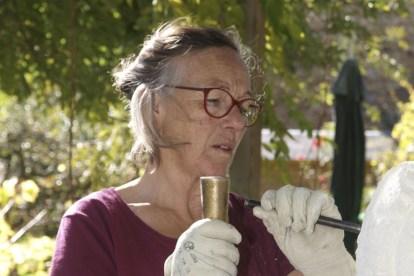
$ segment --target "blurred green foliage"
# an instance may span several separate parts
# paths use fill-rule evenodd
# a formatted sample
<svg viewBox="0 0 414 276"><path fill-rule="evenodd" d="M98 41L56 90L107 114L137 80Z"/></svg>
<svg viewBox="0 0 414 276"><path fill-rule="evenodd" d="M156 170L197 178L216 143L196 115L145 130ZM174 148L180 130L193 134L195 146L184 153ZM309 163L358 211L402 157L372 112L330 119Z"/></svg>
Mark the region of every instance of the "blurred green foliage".
<svg viewBox="0 0 414 276"><path fill-rule="evenodd" d="M53 251L54 241L60 219L67 208L76 200L87 194L106 187L121 185L140 174L129 159L132 137L124 104L112 86L110 73L122 57L138 51L137 47L160 22L181 16L192 15L195 24L222 28L234 25L243 33L245 18L244 9L245 1L239 0L190 1L172 0L77 0L48 1L44 0L0 1L0 206L2 213L0 224L0 275L47 275ZM274 109L282 105L286 108L289 118L310 135L313 128L321 127L311 125L298 106L305 102L309 105L331 106L332 98L329 92L329 82L337 73L345 55L347 44L355 35L359 41L356 51L363 67L376 66L384 75L402 82L406 77L405 69L382 54L381 47L389 38L397 41L402 48L407 48L404 31L392 25L383 36L371 34L354 17L375 18L385 13L395 13L406 17L405 1L369 0L328 1L312 0L300 1L278 0L261 0L266 19L265 48L260 50L264 52L264 72L267 84L263 101L266 110L261 118L262 124L274 132L275 136L266 148L274 153L277 166L285 169L289 150L284 140L288 134L285 124L276 116ZM10 239L44 209L48 213L19 239L9 244ZM412 105L401 105L401 110L408 114L401 122L401 128L411 128ZM308 24L308 16L318 17L322 27L317 31ZM70 3L75 4L76 26L71 25ZM280 173L280 182L289 182L288 173ZM314 71L325 76L315 84ZM71 77L70 64L75 65L75 82ZM68 176L69 168L73 171L71 181ZM70 36L71 32L76 34L74 41ZM76 115L71 119L72 108ZM74 139L68 140L71 132ZM377 114L374 107L371 114ZM69 159L70 148L73 155ZM74 87L77 93L70 92ZM339 37L345 38L339 43Z"/></svg>
<svg viewBox="0 0 414 276"><path fill-rule="evenodd" d="M136 177L137 171L132 165L128 156L132 136L123 110L118 111L112 108L108 109L108 116L114 124L87 121L85 116L78 115L73 128L74 134L72 167L73 165L73 179L71 184L67 181L68 151L68 118L58 101L58 96L49 96L47 103L38 102L33 95L20 101L16 97L1 94L0 145L2 164L0 171L5 179L0 188L0 204L3 208L12 197L14 203L0 223L0 250L4 251L4 267L8 267L20 275L44 275L42 274L26 274L30 271L37 271L34 266L46 272L45 263L36 263L44 261L49 263L53 252L53 238L56 234L60 219L67 208L76 200L87 194L105 187L114 186L127 182ZM1 246L43 209L47 209L47 215L30 230L30 235L25 236L5 250ZM37 246L46 250L41 254L36 251ZM16 255L19 249L24 251ZM23 273L26 266L27 272ZM0 275L10 275L6 273Z"/></svg>
<svg viewBox="0 0 414 276"><path fill-rule="evenodd" d="M54 248L54 239L45 235L40 235L36 237L29 233L20 239L18 243L14 243L18 237L20 232L25 232L24 228L17 232L12 229L13 218L16 218L19 214L8 213L6 218L4 216L8 207L15 203L21 208L35 202L39 194L39 186L32 180L27 180L20 182L16 176L12 178L4 181L0 191L0 204L4 207L0 213L0 250L3 254L0 254L0 275L8 275L12 274L23 275L48 275L46 266L51 260Z"/></svg>
<svg viewBox="0 0 414 276"><path fill-rule="evenodd" d="M401 114L401 119L395 126L392 132L392 136L396 142L393 149L388 152L377 159L372 161L372 164L375 168L377 175L381 175L402 162L414 160L414 89L412 84L404 80L400 82L402 87L406 88L409 93L409 100L405 102L399 102L399 107Z"/></svg>

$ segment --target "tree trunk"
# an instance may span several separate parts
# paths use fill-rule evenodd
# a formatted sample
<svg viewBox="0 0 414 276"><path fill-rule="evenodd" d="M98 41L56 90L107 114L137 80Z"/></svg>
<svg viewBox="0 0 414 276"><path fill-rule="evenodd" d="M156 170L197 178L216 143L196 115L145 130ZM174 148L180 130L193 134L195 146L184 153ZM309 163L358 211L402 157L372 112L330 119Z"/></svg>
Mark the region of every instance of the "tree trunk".
<svg viewBox="0 0 414 276"><path fill-rule="evenodd" d="M75 189L74 185L72 161L73 157L73 127L75 107L76 85L76 76L77 66L76 62L77 56L77 40L76 29L77 25L76 16L76 0L70 0L70 10L71 16L69 32L70 42L70 93L71 97L70 114L69 138L68 169L68 184L70 188L69 197L73 202L75 199Z"/></svg>
<svg viewBox="0 0 414 276"><path fill-rule="evenodd" d="M248 128L241 142L237 151L232 165L230 169L230 174L232 185L232 190L243 195L260 200L261 152L261 124L258 120L254 126ZM246 0L244 8L245 14L245 25L244 27L246 40L246 44L254 51L257 56L257 65L260 69L254 72L252 87L258 93L262 93L264 83L263 79L260 75L263 65L265 38L265 17L260 0Z"/></svg>

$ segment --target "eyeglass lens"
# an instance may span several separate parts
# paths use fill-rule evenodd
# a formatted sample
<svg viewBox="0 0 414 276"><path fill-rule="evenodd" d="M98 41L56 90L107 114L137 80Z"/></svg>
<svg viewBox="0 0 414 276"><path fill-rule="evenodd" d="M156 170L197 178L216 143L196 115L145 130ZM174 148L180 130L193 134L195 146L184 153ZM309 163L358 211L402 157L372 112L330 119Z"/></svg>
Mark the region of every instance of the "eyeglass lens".
<svg viewBox="0 0 414 276"><path fill-rule="evenodd" d="M210 90L206 96L206 108L210 116L215 117L221 117L227 114L233 106L233 100L230 94L223 90L219 89ZM256 100L252 99L248 99L239 101L238 107L241 114L245 122L245 126L249 126L255 123L260 113L260 104Z"/></svg>

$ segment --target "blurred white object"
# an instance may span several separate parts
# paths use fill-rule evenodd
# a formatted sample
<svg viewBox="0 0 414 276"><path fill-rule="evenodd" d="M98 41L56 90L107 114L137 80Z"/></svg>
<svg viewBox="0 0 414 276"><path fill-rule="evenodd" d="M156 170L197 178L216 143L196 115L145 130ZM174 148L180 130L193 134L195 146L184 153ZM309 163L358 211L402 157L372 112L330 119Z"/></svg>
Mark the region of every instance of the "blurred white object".
<svg viewBox="0 0 414 276"><path fill-rule="evenodd" d="M369 205L366 210L361 230L358 239L358 247L356 252L357 262L357 276L400 276L413 275L414 267L414 162L404 162L387 172L383 177L372 197Z"/></svg>

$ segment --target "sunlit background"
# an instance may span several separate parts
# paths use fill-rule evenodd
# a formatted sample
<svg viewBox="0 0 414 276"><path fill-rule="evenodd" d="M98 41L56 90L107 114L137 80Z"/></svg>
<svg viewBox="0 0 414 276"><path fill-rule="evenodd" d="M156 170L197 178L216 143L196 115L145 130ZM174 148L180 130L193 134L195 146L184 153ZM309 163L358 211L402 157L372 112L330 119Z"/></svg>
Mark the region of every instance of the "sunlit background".
<svg viewBox="0 0 414 276"><path fill-rule="evenodd" d="M256 93L266 92L262 99L265 109L260 121L251 131L259 140L253 147L263 160L248 169L255 177L246 179L247 183L232 181L232 190L247 196L257 197L270 188L275 189L288 183L330 193L335 129L334 95L330 91L346 59L357 59L368 90L362 105L366 142L365 182L359 219L363 220L363 213L383 173L400 162L414 159L414 72L409 70L414 67L414 0L291 1L287 0L153 0L51 0L6 0L0 2L0 275L48 275L60 218L73 202L94 191L123 184L139 176L143 170L135 167L129 157L133 134L128 126L129 116L125 101L115 92L110 74L122 58L139 51L139 44L161 22L182 16L192 15L193 24L223 28L234 25L239 31L245 43L251 46L260 58L263 74L255 83ZM233 166L231 175L243 173L242 163ZM240 162L249 163L249 155ZM257 13L252 13L250 7L255 7ZM253 26L251 22L263 23Z"/></svg>

